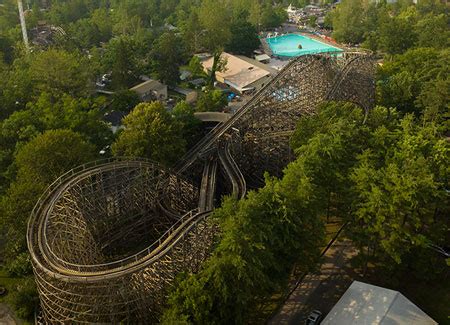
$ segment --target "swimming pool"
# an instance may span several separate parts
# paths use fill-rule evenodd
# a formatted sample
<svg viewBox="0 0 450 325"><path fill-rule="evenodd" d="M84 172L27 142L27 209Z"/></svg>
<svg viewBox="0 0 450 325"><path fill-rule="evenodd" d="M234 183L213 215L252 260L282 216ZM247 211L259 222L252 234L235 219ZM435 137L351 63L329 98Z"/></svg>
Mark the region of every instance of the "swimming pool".
<svg viewBox="0 0 450 325"><path fill-rule="evenodd" d="M278 36L279 37L265 38L268 44L274 55L282 56L287 57L294 57L308 54L312 54L330 52L341 52L342 50L338 48L332 46L315 40L308 37L296 34L286 34L288 35ZM299 45L300 43L303 49L299 49Z"/></svg>

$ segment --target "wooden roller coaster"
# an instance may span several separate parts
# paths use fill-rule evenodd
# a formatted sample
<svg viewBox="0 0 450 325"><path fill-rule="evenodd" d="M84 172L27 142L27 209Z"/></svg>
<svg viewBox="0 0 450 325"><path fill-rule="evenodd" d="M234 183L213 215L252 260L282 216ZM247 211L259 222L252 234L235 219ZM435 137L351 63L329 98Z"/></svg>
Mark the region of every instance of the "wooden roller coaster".
<svg viewBox="0 0 450 325"><path fill-rule="evenodd" d="M361 52L341 52L302 56L292 61L268 84L230 118L217 126L189 152L182 158L174 170L169 170L151 161L140 159L116 159L97 162L78 167L62 176L47 189L33 210L28 227L27 239L41 304L40 322L49 324L118 323L157 323L166 302L167 291L178 272L197 272L212 249L218 229L207 219L214 207L219 185L237 198L244 197L247 189L261 186L265 170L277 176L293 156L289 148L289 138L301 116L314 113L318 105L327 100L344 100L354 102L367 111L374 104L374 60L370 54Z"/></svg>

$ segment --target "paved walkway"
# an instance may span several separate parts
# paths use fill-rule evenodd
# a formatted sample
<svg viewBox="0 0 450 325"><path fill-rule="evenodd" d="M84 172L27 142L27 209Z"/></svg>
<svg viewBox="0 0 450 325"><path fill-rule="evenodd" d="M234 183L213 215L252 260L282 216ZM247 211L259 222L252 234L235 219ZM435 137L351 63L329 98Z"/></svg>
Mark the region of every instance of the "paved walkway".
<svg viewBox="0 0 450 325"><path fill-rule="evenodd" d="M324 316L327 314L352 282L358 275L353 272L349 264L350 259L356 255L357 251L349 240L343 239L338 239L327 251L323 257L323 262L318 272L306 275L304 279L289 297L283 306L279 311L268 323L272 325L285 324L303 324L310 312L315 309L320 310Z"/></svg>
<svg viewBox="0 0 450 325"><path fill-rule="evenodd" d="M14 325L19 324L19 323L15 318L12 312L8 306L6 304L0 303L0 325Z"/></svg>

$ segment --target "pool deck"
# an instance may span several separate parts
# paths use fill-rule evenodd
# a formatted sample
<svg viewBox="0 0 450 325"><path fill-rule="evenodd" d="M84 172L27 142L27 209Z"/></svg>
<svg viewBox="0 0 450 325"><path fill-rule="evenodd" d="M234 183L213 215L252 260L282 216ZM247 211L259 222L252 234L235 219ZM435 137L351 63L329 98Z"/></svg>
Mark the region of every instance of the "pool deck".
<svg viewBox="0 0 450 325"><path fill-rule="evenodd" d="M339 44L336 42L331 42L314 34L302 32L297 32L292 34L296 34L301 35L307 37L323 43L328 45L342 50L346 50L346 47L342 46L344 45Z"/></svg>
<svg viewBox="0 0 450 325"><path fill-rule="evenodd" d="M272 57L273 55L274 57L274 55L269 45L266 40L266 37L262 38L260 38L260 41L262 45L264 52L268 55Z"/></svg>

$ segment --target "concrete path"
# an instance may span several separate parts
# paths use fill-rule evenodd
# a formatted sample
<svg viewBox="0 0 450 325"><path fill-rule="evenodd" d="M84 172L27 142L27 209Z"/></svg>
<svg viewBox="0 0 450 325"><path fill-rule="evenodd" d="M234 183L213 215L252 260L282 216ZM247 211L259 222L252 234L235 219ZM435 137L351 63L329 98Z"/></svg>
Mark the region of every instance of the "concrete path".
<svg viewBox="0 0 450 325"><path fill-rule="evenodd" d="M321 311L324 316L327 314L352 282L358 275L353 272L349 264L350 259L356 255L357 251L349 240L343 239L338 239L327 251L323 257L323 262L318 272L306 275L304 279L289 297L283 306L278 312L268 323L272 325L285 324L304 324L308 315L312 310L317 309Z"/></svg>
<svg viewBox="0 0 450 325"><path fill-rule="evenodd" d="M20 323L15 319L15 318L12 311L11 310L6 304L0 303L0 325L15 325Z"/></svg>

